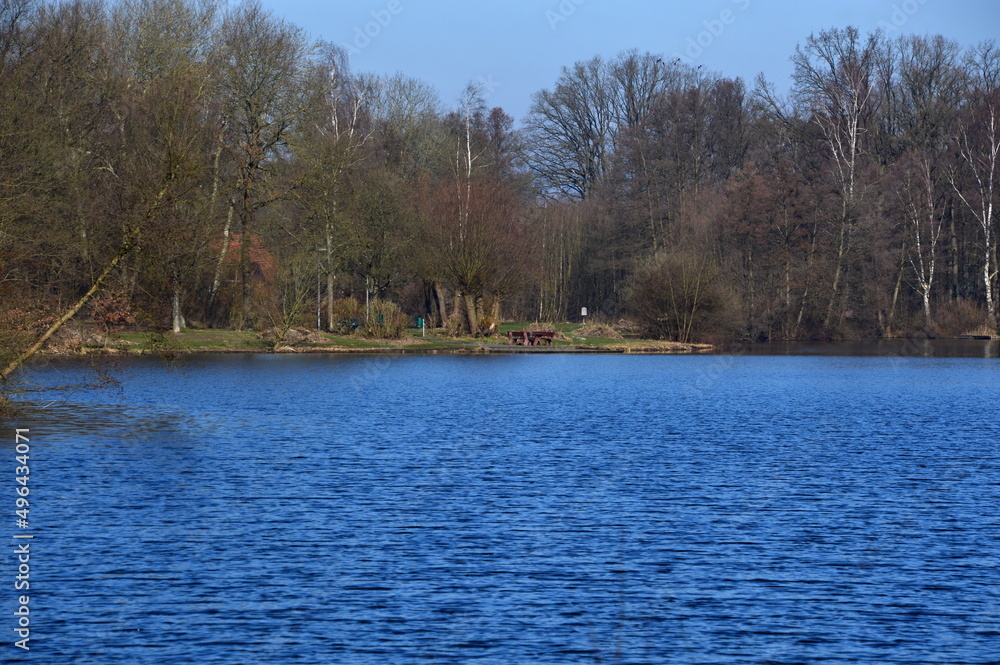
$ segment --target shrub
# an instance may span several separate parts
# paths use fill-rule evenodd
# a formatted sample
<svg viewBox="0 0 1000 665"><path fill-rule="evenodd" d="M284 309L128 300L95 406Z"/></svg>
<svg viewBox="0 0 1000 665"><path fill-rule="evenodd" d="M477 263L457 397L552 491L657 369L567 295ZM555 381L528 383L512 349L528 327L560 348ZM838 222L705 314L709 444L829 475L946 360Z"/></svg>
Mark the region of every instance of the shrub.
<svg viewBox="0 0 1000 665"><path fill-rule="evenodd" d="M626 305L647 334L653 338L668 339L686 343L697 340L724 339L732 336L736 327L736 309L734 299L724 285L719 269L711 258L690 253L677 252L658 254L636 273Z"/></svg>
<svg viewBox="0 0 1000 665"><path fill-rule="evenodd" d="M92 306L92 317L95 322L102 324L110 331L118 330L134 324L136 320L136 313L132 305L131 300L127 294L117 291L103 291L95 296L91 302Z"/></svg>
<svg viewBox="0 0 1000 665"><path fill-rule="evenodd" d="M945 337L951 337L970 334L989 335L996 334L997 330L995 322L991 322L988 314L984 308L973 301L967 299L959 298L959 299L939 304L934 314L935 324L933 333Z"/></svg>
<svg viewBox="0 0 1000 665"><path fill-rule="evenodd" d="M404 314L396 304L390 301L375 299L369 303L369 314L363 330L364 337L383 339L399 339L404 337L409 320L408 316Z"/></svg>

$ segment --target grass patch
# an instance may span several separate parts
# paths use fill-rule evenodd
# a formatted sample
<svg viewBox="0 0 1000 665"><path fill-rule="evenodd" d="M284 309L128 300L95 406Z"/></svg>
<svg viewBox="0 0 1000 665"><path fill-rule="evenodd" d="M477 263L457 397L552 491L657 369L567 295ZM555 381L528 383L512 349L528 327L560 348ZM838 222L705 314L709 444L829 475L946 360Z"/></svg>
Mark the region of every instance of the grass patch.
<svg viewBox="0 0 1000 665"><path fill-rule="evenodd" d="M265 351L271 348L271 343L257 338L257 333L253 331L211 330L185 330L178 334L171 333L125 332L114 335L114 338L129 342L131 349L146 351L210 351L214 350L223 351L227 350L246 351Z"/></svg>
<svg viewBox="0 0 1000 665"><path fill-rule="evenodd" d="M126 342L128 350L160 352L197 352L224 351L267 352L273 350L273 342L259 339L257 331L237 331L218 329L205 329L203 330L185 330L178 334L152 332L125 332L114 335L114 339ZM350 336L343 336L326 333L320 333L325 341L300 344L295 348L304 349L321 349L325 348L350 349L381 349L391 346L383 341Z"/></svg>

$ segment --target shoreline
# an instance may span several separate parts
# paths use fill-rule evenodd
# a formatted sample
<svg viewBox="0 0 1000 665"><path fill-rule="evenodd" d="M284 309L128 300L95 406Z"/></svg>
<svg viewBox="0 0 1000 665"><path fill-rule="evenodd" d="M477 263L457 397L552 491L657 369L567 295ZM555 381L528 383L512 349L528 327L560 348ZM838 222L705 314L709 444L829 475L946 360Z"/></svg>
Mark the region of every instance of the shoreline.
<svg viewBox="0 0 1000 665"><path fill-rule="evenodd" d="M90 356L93 360L133 357L156 357L169 361L180 358L210 355L273 355L408 356L498 356L518 354L555 355L732 356L777 356L794 357L825 356L907 358L959 358L1000 359L1000 337L991 340L962 338L935 339L897 338L863 341L818 341L730 344L717 345L635 340L630 343L603 346L563 344L550 347L528 347L459 341L424 345L396 341L394 345L382 339L383 346L352 348L336 346L309 346L274 349L261 346L256 348L215 347L209 348L172 348L86 347L76 350L47 350L36 355L35 360L62 361L81 360Z"/></svg>
<svg viewBox="0 0 1000 665"><path fill-rule="evenodd" d="M716 346L708 344L686 344L670 342L660 342L655 346L619 346L611 347L577 346L527 347L513 345L456 345L452 348L386 347L356 348L332 347L283 347L278 349L218 348L189 348L133 349L125 347L88 347L78 350L44 350L37 354L39 358L79 358L89 356L157 356L218 354L305 355L329 354L346 355L455 355L524 354L598 354L641 355L689 355L706 354L716 350Z"/></svg>
<svg viewBox="0 0 1000 665"><path fill-rule="evenodd" d="M55 337L38 354L45 357L78 357L90 355L124 356L129 355L155 355L168 356L206 353L243 354L424 354L428 355L459 354L565 353L648 354L699 354L716 350L716 345L635 338L624 338L608 329L608 337L598 336L576 324L555 324L556 336L549 344L530 346L510 343L506 334L484 337L447 337L438 330L426 336L421 329L409 329L404 337L396 339L380 339L318 331L304 328L292 328L276 347L273 334L251 330L187 329L178 333L143 330L102 331L78 324L59 337ZM505 327L517 329L529 324L509 323Z"/></svg>
<svg viewBox="0 0 1000 665"><path fill-rule="evenodd" d="M130 331L60 340L39 352L40 357L51 359L81 358L87 356L119 357L152 355L166 358L200 354L245 354L284 355L321 354L344 355L499 355L519 354L614 355L882 355L936 355L935 348L945 355L979 355L975 349L984 346L987 357L995 357L1000 350L995 347L1000 338L970 335L946 339L908 338L889 338L861 341L814 341L705 344L672 342L663 340L586 337L574 334L571 328L551 345L529 346L509 344L505 337L479 338L453 338L436 335L424 337L412 329L404 339L372 339L315 332L275 348L273 342L252 331L202 329L185 331L180 334ZM958 351L943 348L954 345Z"/></svg>

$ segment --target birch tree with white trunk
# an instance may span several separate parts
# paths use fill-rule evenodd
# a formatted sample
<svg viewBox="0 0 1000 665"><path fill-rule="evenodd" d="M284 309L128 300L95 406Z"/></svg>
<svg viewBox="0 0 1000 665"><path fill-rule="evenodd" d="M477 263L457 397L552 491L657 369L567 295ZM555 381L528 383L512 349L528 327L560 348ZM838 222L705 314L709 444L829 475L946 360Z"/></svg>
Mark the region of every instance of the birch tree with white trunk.
<svg viewBox="0 0 1000 665"><path fill-rule="evenodd" d="M955 192L966 208L975 218L982 233L981 276L988 314L993 325L997 322L996 282L998 274L997 251L996 206L1000 175L1000 50L994 42L988 41L978 46L969 56L967 66L973 75L968 93L969 102L960 117L954 140L960 157L958 167L952 171L950 179Z"/></svg>
<svg viewBox="0 0 1000 665"><path fill-rule="evenodd" d="M832 29L809 37L804 45L797 48L792 60L794 68L792 96L804 109L821 133L831 165L831 173L839 194L840 204L836 224L836 257L825 321L826 328L833 322L836 304L840 300L847 259L855 240L854 233L858 212L859 173L865 152L870 120L880 103L875 83L876 66L882 51L882 33L878 32L862 37L855 26L843 29Z"/></svg>

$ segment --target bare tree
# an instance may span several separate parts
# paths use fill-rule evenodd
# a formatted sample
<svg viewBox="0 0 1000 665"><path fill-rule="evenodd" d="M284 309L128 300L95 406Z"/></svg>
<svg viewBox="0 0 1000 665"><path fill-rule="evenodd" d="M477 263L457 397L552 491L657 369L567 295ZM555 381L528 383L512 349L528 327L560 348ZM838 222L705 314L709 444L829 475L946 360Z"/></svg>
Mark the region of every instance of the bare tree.
<svg viewBox="0 0 1000 665"><path fill-rule="evenodd" d="M841 283L850 251L855 241L855 225L857 218L859 175L873 116L879 103L875 74L883 40L880 31L863 38L855 27L824 31L807 39L805 45L797 47L793 60L793 98L808 111L810 119L820 130L832 168L832 172L840 197L835 268L830 287L830 297L825 324L828 328L832 322L835 306L841 295Z"/></svg>
<svg viewBox="0 0 1000 665"><path fill-rule="evenodd" d="M396 285L402 278L407 257L405 251L411 239L409 219L399 200L399 188L391 174L374 171L358 177L345 219L342 250L346 267L364 282L366 304L372 298L383 298L389 289Z"/></svg>
<svg viewBox="0 0 1000 665"><path fill-rule="evenodd" d="M606 65L598 56L588 61L576 63L572 68L564 68L553 90L543 90L535 94L526 125L533 151L532 167L538 175L542 189L550 193L585 199L602 178L606 167L606 159L610 151L614 121L613 99L609 84Z"/></svg>
<svg viewBox="0 0 1000 665"><path fill-rule="evenodd" d="M63 148L58 158L88 185L86 191L69 188L68 201L77 214L69 232L82 231L92 275L76 278L82 285L78 295L37 339L0 370L0 379L5 379L42 347L59 328L76 315L130 258L144 269L156 262L142 257L163 253L168 243L165 229L171 213L195 192L203 162L202 141L204 135L197 108L206 88L201 71L180 63L169 55L177 44L169 41L148 49L164 57L147 59L142 65L142 79L130 65L129 50L115 51L114 44L125 45L125 40L114 41L112 25L97 7L66 6L54 27L56 34L48 56L76 54L80 62L64 63L84 68L87 75L82 81L71 81L51 91L51 111L57 128L68 127L85 115L94 128ZM85 99L102 99L103 105L73 108ZM72 47L67 51L61 38L70 35ZM58 68L60 62L49 60L46 66ZM94 22L89 25L81 22L84 17Z"/></svg>
<svg viewBox="0 0 1000 665"><path fill-rule="evenodd" d="M373 91L350 72L345 50L332 44L322 42L312 75L316 81L312 86L318 93L296 128L290 144L298 166L294 189L302 213L311 226L305 241L311 243L309 250L318 252L326 282L327 329L333 331L336 323L334 307L336 274L344 259L351 178L354 168L366 158L365 148L372 135L367 109Z"/></svg>
<svg viewBox="0 0 1000 665"><path fill-rule="evenodd" d="M383 164L387 168L400 169L405 177L417 177L425 170L437 171L440 176L450 171L451 147L439 124L440 101L435 90L423 81L400 74L387 77L367 75L359 76L358 85L366 91L364 109L370 120L373 138L378 144Z"/></svg>
<svg viewBox="0 0 1000 665"><path fill-rule="evenodd" d="M963 73L957 62L959 46L940 37L933 38L916 37L900 38L897 43L898 63L898 80L892 82L900 144L906 151L896 162L897 179L896 196L909 236L904 245L907 262L912 270L923 305L924 321L928 329L933 323L931 299L938 261L939 245L945 219L947 183L948 133L960 104L964 82Z"/></svg>
<svg viewBox="0 0 1000 665"><path fill-rule="evenodd" d="M231 148L237 165L234 206L244 240L240 243L239 273L242 297L233 322L240 329L248 322L251 311L251 273L249 253L258 211L286 194L274 175L272 163L280 157L295 121L309 106L307 57L310 53L304 30L274 16L263 8L258 0L249 0L228 11L223 20L218 51L219 75L234 131Z"/></svg>
<svg viewBox="0 0 1000 665"><path fill-rule="evenodd" d="M912 269L923 304L924 321L928 327L932 326L931 298L939 252L938 247L944 223L944 203L940 191L939 175L936 171L931 156L926 154L920 155L909 153L897 165L900 181L896 194L912 242L905 245L908 264Z"/></svg>
<svg viewBox="0 0 1000 665"><path fill-rule="evenodd" d="M636 50L630 50L620 54L608 65L608 79L615 126L616 130L643 126L649 117L651 111L668 89L676 89L693 83L694 73L691 68L677 61L663 62L662 57L647 52L641 53Z"/></svg>
<svg viewBox="0 0 1000 665"><path fill-rule="evenodd" d="M969 104L960 117L955 139L966 184L960 179L957 170L952 173L951 180L954 190L971 214L975 217L982 232L982 279L988 314L995 325L997 314L995 283L998 274L996 216L995 207L1000 169L1000 51L992 40L975 48L968 58L967 67L973 74L968 92Z"/></svg>
<svg viewBox="0 0 1000 665"><path fill-rule="evenodd" d="M187 0L129 0L115 6L112 18L113 42L121 72L132 84L127 86L129 102L137 119L132 125L131 144L144 146L146 155L161 163L173 161L174 177L185 180L187 191L151 221L155 225L156 247L148 256L151 266L162 270L169 292L172 330L178 334L185 325L182 304L185 289L193 291L196 263L210 240L211 227L206 222L204 211L210 204L192 186L202 184L208 172L211 137L205 120L214 91L210 61L211 35L216 25L218 7L213 0L198 3Z"/></svg>

